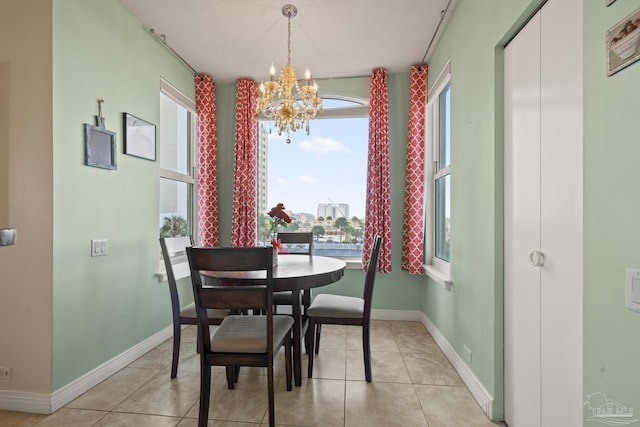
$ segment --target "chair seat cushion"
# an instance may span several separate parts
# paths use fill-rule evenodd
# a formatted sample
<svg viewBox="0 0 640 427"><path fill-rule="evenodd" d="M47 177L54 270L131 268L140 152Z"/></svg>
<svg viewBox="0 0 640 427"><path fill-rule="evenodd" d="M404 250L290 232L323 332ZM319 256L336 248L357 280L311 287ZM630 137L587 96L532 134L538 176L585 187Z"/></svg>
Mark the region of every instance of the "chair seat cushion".
<svg viewBox="0 0 640 427"><path fill-rule="evenodd" d="M185 317L196 318L197 316L194 302L192 303L182 308L180 312L180 316ZM226 317L230 312L227 310L208 309L207 314L209 319L220 319Z"/></svg>
<svg viewBox="0 0 640 427"><path fill-rule="evenodd" d="M231 315L224 318L223 322L216 330L211 340L211 352L236 353L267 353L266 324L266 316L252 315ZM291 316L281 315L273 315L273 334L274 350L280 341L289 333L294 322Z"/></svg>
<svg viewBox="0 0 640 427"><path fill-rule="evenodd" d="M336 295L328 294L321 294L316 296L307 311L307 315L311 317L324 317L347 318L361 318L364 314L364 300L360 298Z"/></svg>

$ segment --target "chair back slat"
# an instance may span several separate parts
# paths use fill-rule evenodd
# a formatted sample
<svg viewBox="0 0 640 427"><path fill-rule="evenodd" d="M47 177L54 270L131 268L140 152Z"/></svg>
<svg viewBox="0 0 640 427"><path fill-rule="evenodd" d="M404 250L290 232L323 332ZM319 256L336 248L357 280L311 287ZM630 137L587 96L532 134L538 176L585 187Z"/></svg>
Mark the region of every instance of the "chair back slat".
<svg viewBox="0 0 640 427"><path fill-rule="evenodd" d="M288 244L307 245L302 249L298 250L296 249L295 254L301 254L312 255L313 251L313 234L310 232L279 232L277 235L277 239L279 239L282 244Z"/></svg>
<svg viewBox="0 0 640 427"><path fill-rule="evenodd" d="M266 310L267 304L266 286L245 286L237 287L215 286L213 287L203 287L200 292L200 297L203 308L212 309L219 309L240 310L248 308L258 308Z"/></svg>
<svg viewBox="0 0 640 427"><path fill-rule="evenodd" d="M374 284L375 282L375 275L377 271L379 257L382 240L382 236L375 235L369 260L367 266L367 271L365 280L364 293L363 298L365 302L364 309L364 318L368 320L371 314L371 308Z"/></svg>
<svg viewBox="0 0 640 427"><path fill-rule="evenodd" d="M271 247L267 248L261 247L229 247L209 248L195 247L190 252L189 260L192 271L255 271L266 270L267 257L272 257L272 252Z"/></svg>

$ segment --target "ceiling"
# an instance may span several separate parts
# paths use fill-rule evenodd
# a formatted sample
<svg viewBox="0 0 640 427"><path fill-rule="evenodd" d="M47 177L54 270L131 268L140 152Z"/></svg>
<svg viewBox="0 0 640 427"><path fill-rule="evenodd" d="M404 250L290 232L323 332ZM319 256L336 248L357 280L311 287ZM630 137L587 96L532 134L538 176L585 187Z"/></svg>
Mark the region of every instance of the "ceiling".
<svg viewBox="0 0 640 427"><path fill-rule="evenodd" d="M392 72L406 72L413 63L428 62L432 49L426 52L442 17L445 16L435 39L439 37L455 6L457 0L295 0L298 15L291 19L291 61L301 79L307 66L316 79L370 75L372 68L383 67ZM280 11L287 0L119 0L142 24L145 29L151 30L196 71L211 75L218 84L232 82L241 77L249 77L259 81L269 77L269 68L272 63L279 70L287 61L287 19Z"/></svg>

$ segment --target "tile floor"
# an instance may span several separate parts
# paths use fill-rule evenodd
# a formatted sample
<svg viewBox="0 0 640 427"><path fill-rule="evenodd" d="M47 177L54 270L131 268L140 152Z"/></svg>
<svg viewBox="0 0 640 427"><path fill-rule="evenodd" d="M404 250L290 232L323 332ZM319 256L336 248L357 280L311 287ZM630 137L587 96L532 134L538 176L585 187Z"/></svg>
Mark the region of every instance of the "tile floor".
<svg viewBox="0 0 640 427"><path fill-rule="evenodd" d="M279 354L275 364L276 386L276 423L280 426L374 426L483 427L496 426L483 413L457 374L421 323L401 321L372 321L372 383L365 383L360 328L324 325L322 332L321 348L314 365L314 379L306 379L306 356L303 356L303 385L288 393L285 388L283 351ZM170 380L171 340L166 341L111 377L51 415L27 414L0 410L0 427L17 426L24 427L77 426L196 427L199 396L199 363L195 348L195 327L185 327L178 378ZM242 368L236 390L227 390L224 368L213 368L209 427L256 427L268 425L265 369Z"/></svg>

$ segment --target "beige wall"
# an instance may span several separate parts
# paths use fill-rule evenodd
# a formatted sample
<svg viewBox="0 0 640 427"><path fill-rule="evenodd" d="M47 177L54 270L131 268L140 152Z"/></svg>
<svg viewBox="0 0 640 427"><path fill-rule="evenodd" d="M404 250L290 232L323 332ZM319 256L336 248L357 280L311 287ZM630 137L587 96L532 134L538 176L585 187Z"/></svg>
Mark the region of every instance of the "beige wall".
<svg viewBox="0 0 640 427"><path fill-rule="evenodd" d="M8 169L8 129L9 107L9 99L8 95L9 87L9 61L0 61L0 229L8 227Z"/></svg>
<svg viewBox="0 0 640 427"><path fill-rule="evenodd" d="M1 219L0 228L9 227L18 229L17 245L0 248L0 366L12 368L12 379L0 380L0 391L22 391L36 393L47 393L51 392L52 282L52 218L52 152L52 24L51 1L1 0L0 5L0 96L0 154L2 158L0 176Z"/></svg>

